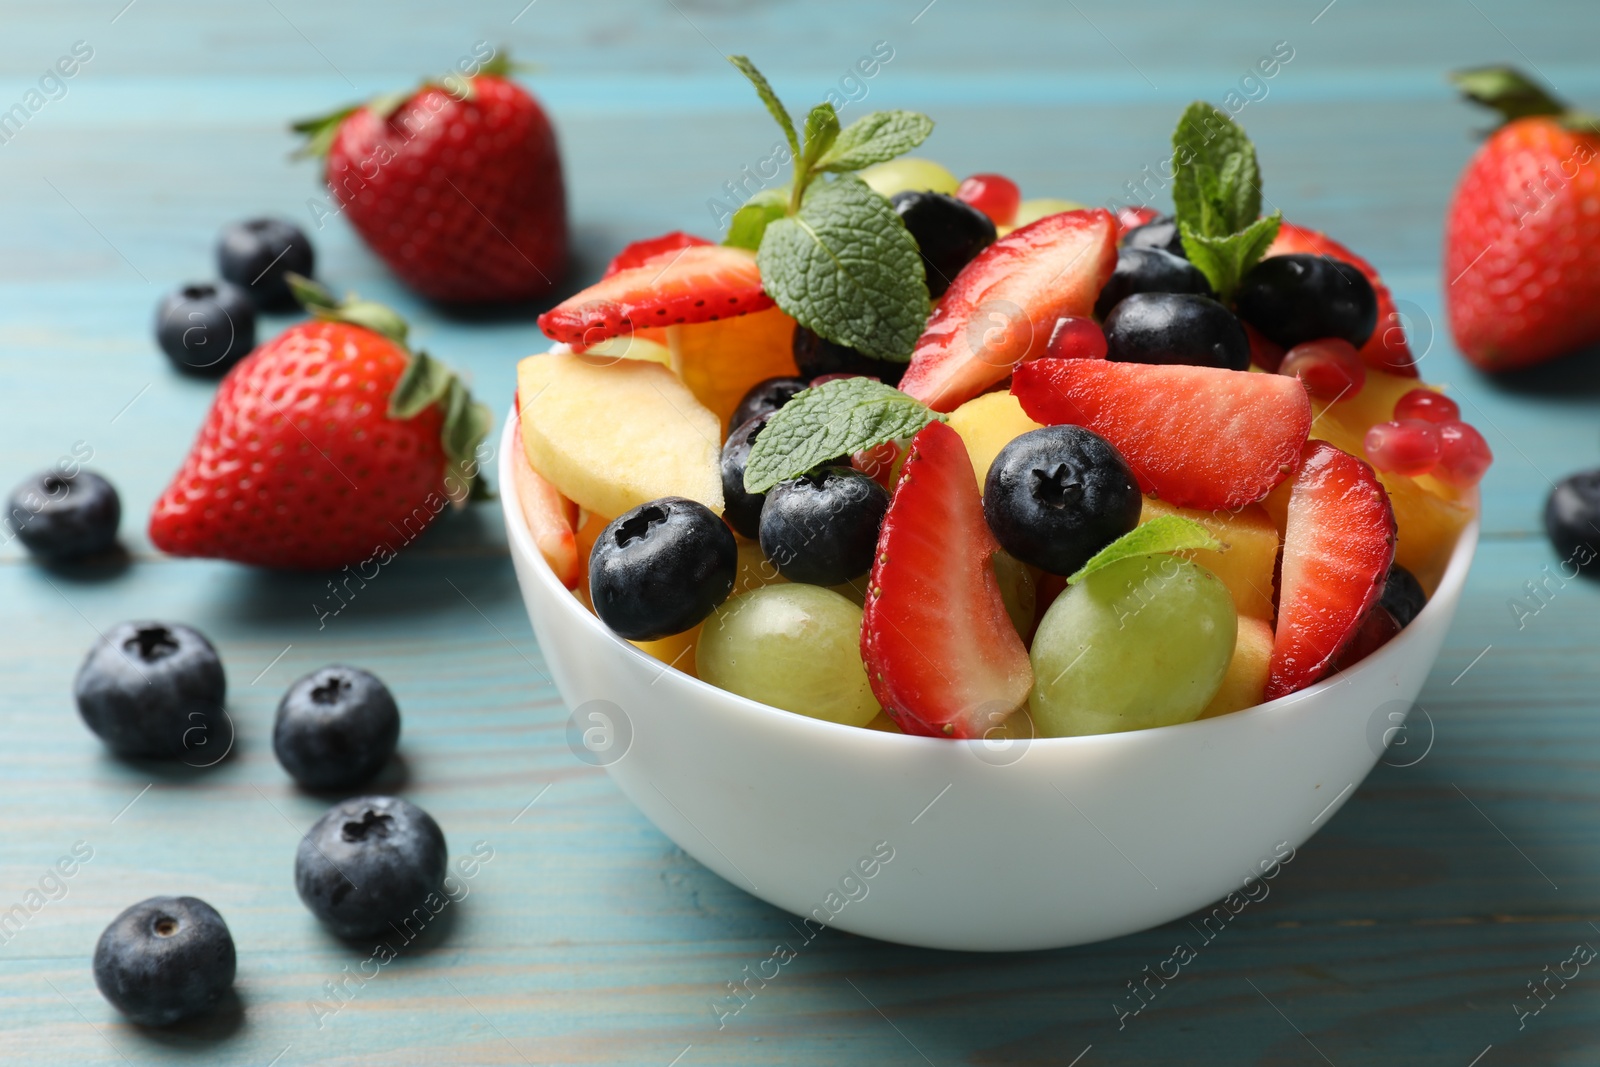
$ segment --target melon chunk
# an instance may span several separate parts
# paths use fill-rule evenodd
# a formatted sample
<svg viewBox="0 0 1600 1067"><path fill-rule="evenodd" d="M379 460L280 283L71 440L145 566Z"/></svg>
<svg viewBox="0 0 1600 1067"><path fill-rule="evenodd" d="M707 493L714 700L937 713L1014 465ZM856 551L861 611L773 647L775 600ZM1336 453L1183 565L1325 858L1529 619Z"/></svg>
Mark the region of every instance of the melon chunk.
<svg viewBox="0 0 1600 1067"><path fill-rule="evenodd" d="M1274 574L1280 541L1278 528L1267 511L1259 504L1250 504L1232 512L1220 510L1213 512L1177 507L1152 497L1146 497L1139 521L1143 523L1162 515L1177 515L1200 523L1219 541L1228 547L1222 551L1198 550L1180 553L1214 573L1230 590L1239 616L1273 622Z"/></svg>
<svg viewBox="0 0 1600 1067"><path fill-rule="evenodd" d="M721 426L717 416L703 406L669 369L653 361L594 357L567 352L529 356L517 366L523 446L530 465L563 495L591 513L614 517L650 500L673 495L697 500L720 514L723 504L719 464Z"/></svg>
<svg viewBox="0 0 1600 1067"><path fill-rule="evenodd" d="M1008 392L994 392L980 395L964 403L949 414L948 423L961 437L965 444L981 490L988 470L999 453L1011 441L1022 434L1042 427L1023 411L1019 400Z"/></svg>
<svg viewBox="0 0 1600 1067"><path fill-rule="evenodd" d="M1222 683L1200 718L1213 717L1252 707L1262 702L1267 681L1274 640L1273 628L1262 620L1240 617L1234 651Z"/></svg>

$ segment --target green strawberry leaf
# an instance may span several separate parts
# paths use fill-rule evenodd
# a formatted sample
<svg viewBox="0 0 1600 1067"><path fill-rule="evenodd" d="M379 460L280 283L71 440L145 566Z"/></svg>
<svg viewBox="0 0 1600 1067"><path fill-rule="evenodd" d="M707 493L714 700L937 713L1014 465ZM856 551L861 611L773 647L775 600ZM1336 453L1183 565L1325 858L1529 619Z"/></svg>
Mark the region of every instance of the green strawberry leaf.
<svg viewBox="0 0 1600 1067"><path fill-rule="evenodd" d="M758 249L768 224L788 213L789 190L766 189L756 193L731 216L728 233L722 243L726 246L742 248L751 251Z"/></svg>
<svg viewBox="0 0 1600 1067"><path fill-rule="evenodd" d="M1173 134L1175 174L1173 193L1177 219L1205 237L1221 237L1241 231L1260 215L1261 194L1259 168L1255 148L1244 132L1225 112L1198 100L1186 109Z"/></svg>
<svg viewBox="0 0 1600 1067"><path fill-rule="evenodd" d="M816 170L827 172L851 171L894 158L920 145L932 133L933 121L921 113L899 110L875 111L857 120L841 131L829 151L815 159Z"/></svg>
<svg viewBox="0 0 1600 1067"><path fill-rule="evenodd" d="M1223 236L1205 236L1198 233L1186 222L1179 222L1180 235L1187 256L1192 264L1203 273L1224 304L1230 301L1245 273L1263 257L1277 236L1282 220L1281 214L1276 212L1270 216L1258 219L1239 232Z"/></svg>
<svg viewBox="0 0 1600 1067"><path fill-rule="evenodd" d="M845 174L808 188L798 214L769 222L758 249L758 264L764 288L786 313L827 340L854 348L873 358L906 362L927 323L929 300L922 260L915 242L890 204L854 175Z"/></svg>
<svg viewBox="0 0 1600 1067"><path fill-rule="evenodd" d="M833 458L913 435L931 422L945 418L910 396L865 376L833 380L799 393L773 415L756 438L748 458L744 478L747 493L764 493L780 482L800 475Z"/></svg>
<svg viewBox="0 0 1600 1067"><path fill-rule="evenodd" d="M1098 552L1065 581L1070 585L1075 585L1086 577L1110 564L1129 557L1198 549L1221 550L1224 546L1214 538L1201 523L1177 515L1161 515L1137 526Z"/></svg>
<svg viewBox="0 0 1600 1067"><path fill-rule="evenodd" d="M752 84L768 110L782 129L788 142L792 157L797 160L801 158L801 148L792 119L768 82L746 55L734 55L728 59Z"/></svg>
<svg viewBox="0 0 1600 1067"><path fill-rule="evenodd" d="M295 121L290 126L291 130L306 137L305 142L291 154L291 159L318 158L325 157L330 149L341 123L363 105L358 104L341 108L328 114Z"/></svg>
<svg viewBox="0 0 1600 1067"><path fill-rule="evenodd" d="M455 378L454 372L446 365L432 358L424 351L414 352L406 369L390 394L387 411L389 417L404 420L414 417L429 406L438 402L446 397Z"/></svg>
<svg viewBox="0 0 1600 1067"><path fill-rule="evenodd" d="M1537 81L1510 66L1492 66L1455 71L1447 76L1468 101L1490 108L1498 112L1506 122L1525 117L1562 115L1568 110L1567 105L1553 96Z"/></svg>

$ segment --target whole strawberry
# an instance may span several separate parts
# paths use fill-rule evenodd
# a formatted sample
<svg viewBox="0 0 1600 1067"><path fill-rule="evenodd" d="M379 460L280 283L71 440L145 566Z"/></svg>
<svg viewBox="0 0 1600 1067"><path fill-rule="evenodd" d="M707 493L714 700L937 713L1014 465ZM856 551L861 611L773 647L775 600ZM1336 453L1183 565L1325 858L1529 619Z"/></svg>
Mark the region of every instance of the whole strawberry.
<svg viewBox="0 0 1600 1067"><path fill-rule="evenodd" d="M1459 72L1453 78L1468 99L1497 110L1506 120L1477 151L1463 173L1447 215L1444 266L1445 295L1451 328L1460 351L1475 365L1493 372L1541 363L1600 340L1600 214L1593 209L1600 196L1600 119L1571 110L1521 73L1502 67Z"/></svg>
<svg viewBox="0 0 1600 1067"><path fill-rule="evenodd" d="M429 298L452 303L486 303L524 300L548 292L564 273L569 245L562 167L554 130L538 101L506 77L512 67L502 51L470 79L451 79L448 86L428 82L414 92L392 94L318 118L295 123L294 129L310 138L302 153L326 156L326 182L357 232L407 285Z"/></svg>
<svg viewBox="0 0 1600 1067"><path fill-rule="evenodd" d="M227 374L183 466L152 509L149 532L155 546L174 555L219 558L274 568L333 569L349 565L381 565L422 532L448 504L464 504L477 487L475 450L490 426L487 408L473 402L455 373L425 354L405 348L406 323L385 306L359 301L337 302L313 283L291 275L296 293L315 315L257 348Z"/></svg>

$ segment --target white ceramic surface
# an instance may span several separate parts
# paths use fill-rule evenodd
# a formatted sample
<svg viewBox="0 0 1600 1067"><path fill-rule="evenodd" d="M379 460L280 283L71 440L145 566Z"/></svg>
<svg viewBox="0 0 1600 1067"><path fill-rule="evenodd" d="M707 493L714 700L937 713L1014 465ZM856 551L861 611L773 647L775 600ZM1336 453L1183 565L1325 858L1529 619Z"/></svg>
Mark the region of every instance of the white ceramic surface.
<svg viewBox="0 0 1600 1067"><path fill-rule="evenodd" d="M1138 732L999 745L907 736L836 725L760 705L672 670L613 635L560 584L538 553L522 520L509 463L519 455L513 411L501 440L499 484L515 568L533 628L558 689L575 717L568 738L589 734L615 783L671 840L722 877L780 908L854 933L919 946L966 950L1042 950L1110 938L1174 920L1224 896L1302 843L1329 820L1369 772L1432 667L1455 613L1478 538L1475 521L1465 532L1437 593L1410 627L1358 667L1289 697L1228 716Z"/></svg>

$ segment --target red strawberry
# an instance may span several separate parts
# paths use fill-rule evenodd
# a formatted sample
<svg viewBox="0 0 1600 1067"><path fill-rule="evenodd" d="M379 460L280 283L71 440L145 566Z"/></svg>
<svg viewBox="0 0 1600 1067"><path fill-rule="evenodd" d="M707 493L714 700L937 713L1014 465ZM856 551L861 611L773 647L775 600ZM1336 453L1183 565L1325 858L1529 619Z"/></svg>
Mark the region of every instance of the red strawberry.
<svg viewBox="0 0 1600 1067"><path fill-rule="evenodd" d="M327 156L326 182L358 233L405 283L423 295L442 301L473 303L524 300L549 291L565 272L568 238L562 166L554 131L539 103L506 76L511 66L503 55L490 60L476 77L446 87L429 83L409 95L397 94L294 125L311 138L304 152Z"/></svg>
<svg viewBox="0 0 1600 1067"><path fill-rule="evenodd" d="M1028 417L1045 424L1074 424L1088 428L1111 442L1129 463L1143 491L1179 506L1203 509L1235 508L1260 499L1295 469L1311 426L1312 410L1304 386L1295 377L1180 365L1158 365L1082 360L1043 360L1018 367L1011 387Z"/></svg>
<svg viewBox="0 0 1600 1067"><path fill-rule="evenodd" d="M488 410L473 402L453 372L421 353L411 354L403 344L405 325L392 311L370 303L334 304L323 295L315 320L296 324L247 355L223 380L191 451L152 511L148 534L159 549L175 555L220 558L261 566L303 569L332 569L354 564L380 566L418 535L450 502L465 503L478 469L474 453L489 424Z"/></svg>
<svg viewBox="0 0 1600 1067"><path fill-rule="evenodd" d="M1116 215L1119 231L1119 237L1126 234L1130 230L1150 222L1159 217L1159 212L1153 208L1142 206L1124 206L1118 210Z"/></svg>
<svg viewBox="0 0 1600 1067"><path fill-rule="evenodd" d="M1026 701L1033 679L1029 656L1008 615L989 561L999 547L985 521L974 471L961 437L946 425L935 421L918 433L912 443L880 535L865 604L861 647L873 692L888 714L907 733L958 738L980 737Z"/></svg>
<svg viewBox="0 0 1600 1067"><path fill-rule="evenodd" d="M1309 441L1305 448L1300 468L1291 486L1283 541L1278 615L1265 698L1270 700L1303 689L1326 675L1380 598L1395 551L1396 524L1388 496L1369 465L1323 441Z"/></svg>
<svg viewBox="0 0 1600 1067"><path fill-rule="evenodd" d="M1326 256L1352 265L1364 275L1371 284L1377 297L1377 326L1372 335L1359 351L1365 365L1398 376L1417 377L1417 372L1401 320L1391 294L1372 265L1341 244L1321 233L1285 222L1281 226L1277 237L1267 252L1267 256L1301 253Z"/></svg>
<svg viewBox="0 0 1600 1067"><path fill-rule="evenodd" d="M939 411L949 411L1005 379L1019 363L1044 355L1056 320L1064 316L1090 317L1098 295L1117 264L1117 222L1106 210L1074 210L1048 216L1015 230L991 244L957 275L917 344L899 388Z"/></svg>
<svg viewBox="0 0 1600 1067"><path fill-rule="evenodd" d="M1456 79L1469 98L1498 110L1509 120L1489 137L1465 168L1447 214L1444 262L1445 296L1452 332L1462 353L1481 369L1498 371L1537 364L1600 341L1600 215L1593 208L1600 199L1600 141L1594 117L1576 114L1516 71L1497 68L1460 73Z"/></svg>
<svg viewBox="0 0 1600 1067"><path fill-rule="evenodd" d="M635 241L624 248L609 262L601 278L608 278L624 269L635 267L665 252L671 252L686 247L713 244L709 240L681 231L673 231L657 237Z"/></svg>
<svg viewBox="0 0 1600 1067"><path fill-rule="evenodd" d="M636 266L624 268L572 296L538 318L539 329L554 340L581 347L592 346L610 338L639 329L714 321L767 309L775 303L763 290L754 252L710 244L687 246L655 255Z"/></svg>

